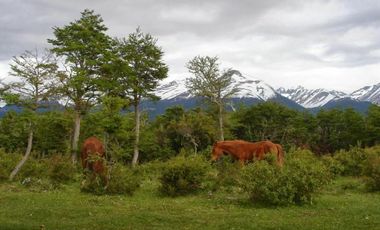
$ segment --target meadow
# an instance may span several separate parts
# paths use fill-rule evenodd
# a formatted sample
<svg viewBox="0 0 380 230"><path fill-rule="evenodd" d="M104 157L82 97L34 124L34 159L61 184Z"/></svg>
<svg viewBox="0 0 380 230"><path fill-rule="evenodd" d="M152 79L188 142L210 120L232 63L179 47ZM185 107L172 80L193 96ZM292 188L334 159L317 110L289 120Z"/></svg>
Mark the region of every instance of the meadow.
<svg viewBox="0 0 380 230"><path fill-rule="evenodd" d="M99 196L80 192L78 184L74 183L62 186L61 189L44 191L28 188L17 183L6 183L0 184L0 229L144 229L296 229L380 229L380 193L367 193L358 177L339 177L327 186L311 205L271 206L249 202L246 195L232 192L201 192L196 194L172 198L163 196L157 192L158 182L153 179L145 180L138 191L132 196L124 195L107 195Z"/></svg>

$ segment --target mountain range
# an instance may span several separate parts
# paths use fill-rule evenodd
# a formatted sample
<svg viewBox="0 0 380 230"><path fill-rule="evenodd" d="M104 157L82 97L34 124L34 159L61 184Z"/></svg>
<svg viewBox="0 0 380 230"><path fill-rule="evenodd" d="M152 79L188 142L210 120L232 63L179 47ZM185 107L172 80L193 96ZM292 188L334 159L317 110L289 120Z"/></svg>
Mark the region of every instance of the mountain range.
<svg viewBox="0 0 380 230"><path fill-rule="evenodd" d="M261 80L242 75L239 71L235 71L233 77L231 87L236 87L240 89L234 96L228 105L233 111L237 105L242 104L250 105L266 101L274 101L294 109L301 110L309 110L314 113L322 109L329 109L338 108L342 109L351 107L360 112L364 113L372 103L380 105L380 82L376 85L363 87L349 94L337 90L317 89L307 89L301 86L287 89L283 87L276 89ZM193 97L188 91L185 85L186 80L176 80L161 84L155 93L163 99L154 106L148 103L145 107L153 112L162 113L168 106L179 105L184 105L185 108L196 106L197 98Z"/></svg>
<svg viewBox="0 0 380 230"><path fill-rule="evenodd" d="M275 89L264 81L247 76L245 76L238 71L234 71L232 78L232 83L230 87L237 87L239 90L233 97L228 104L228 110L235 110L238 105L251 105L266 101L274 101L296 110L308 110L315 113L321 109L341 108L342 109L351 107L358 111L364 113L371 104L375 104L380 105L380 83L372 86L366 86L354 91L349 94L340 91L321 89L307 89L301 86L293 88L282 88ZM202 106L202 101L190 94L186 87L186 79L162 82L154 93L162 99L156 102L146 101L142 104L142 108L147 111L151 117L161 114L169 107L177 105L181 105L186 108L190 108L198 106ZM0 117L7 111L15 107L7 105L0 109Z"/></svg>

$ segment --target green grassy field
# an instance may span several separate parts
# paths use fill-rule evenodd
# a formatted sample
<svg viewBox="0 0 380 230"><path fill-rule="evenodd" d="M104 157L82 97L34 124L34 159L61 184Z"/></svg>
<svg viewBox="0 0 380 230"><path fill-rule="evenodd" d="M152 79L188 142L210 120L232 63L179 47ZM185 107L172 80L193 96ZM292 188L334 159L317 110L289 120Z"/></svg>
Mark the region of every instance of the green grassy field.
<svg viewBox="0 0 380 230"><path fill-rule="evenodd" d="M257 204L252 204L242 195L223 193L210 194L205 192L200 194L190 196L173 198L163 197L157 192L157 184L147 180L134 196L98 196L81 193L78 184L69 185L57 190L41 192L32 191L16 183L0 185L0 229L92 229L232 229L380 229L380 193L365 193L356 178L341 178L334 181L315 201L312 205L277 207L270 207Z"/></svg>

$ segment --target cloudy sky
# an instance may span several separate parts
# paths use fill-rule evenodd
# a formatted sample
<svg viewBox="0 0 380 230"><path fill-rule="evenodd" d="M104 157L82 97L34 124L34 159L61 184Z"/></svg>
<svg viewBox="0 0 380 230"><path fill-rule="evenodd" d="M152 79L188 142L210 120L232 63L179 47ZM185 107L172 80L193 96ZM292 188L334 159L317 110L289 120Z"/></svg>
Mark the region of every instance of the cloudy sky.
<svg viewBox="0 0 380 230"><path fill-rule="evenodd" d="M281 86L290 87L300 85L310 88L326 88L350 92L363 86L380 83L380 1L376 0L243 0L193 0L189 1L179 0L65 0L0 0L0 78L7 78L8 67L11 57L20 54L25 50L48 47L46 39L52 37L52 27L60 27L80 18L80 12L87 8L101 15L108 29L108 34L114 37L126 36L140 26L144 32L150 33L158 39L158 43L165 52L164 58L170 69L170 79L190 77L185 67L186 62L197 55L219 56L223 68L231 67L240 71L245 75L262 80L276 88Z"/></svg>

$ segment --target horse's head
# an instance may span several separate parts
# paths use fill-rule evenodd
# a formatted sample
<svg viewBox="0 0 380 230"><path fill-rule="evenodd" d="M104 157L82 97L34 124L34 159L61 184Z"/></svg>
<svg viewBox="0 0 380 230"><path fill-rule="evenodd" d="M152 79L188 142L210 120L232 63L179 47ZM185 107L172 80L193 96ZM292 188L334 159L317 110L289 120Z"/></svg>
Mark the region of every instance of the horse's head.
<svg viewBox="0 0 380 230"><path fill-rule="evenodd" d="M223 151L218 147L218 143L217 142L215 143L214 144L212 149L211 160L214 161L218 160L223 153Z"/></svg>

